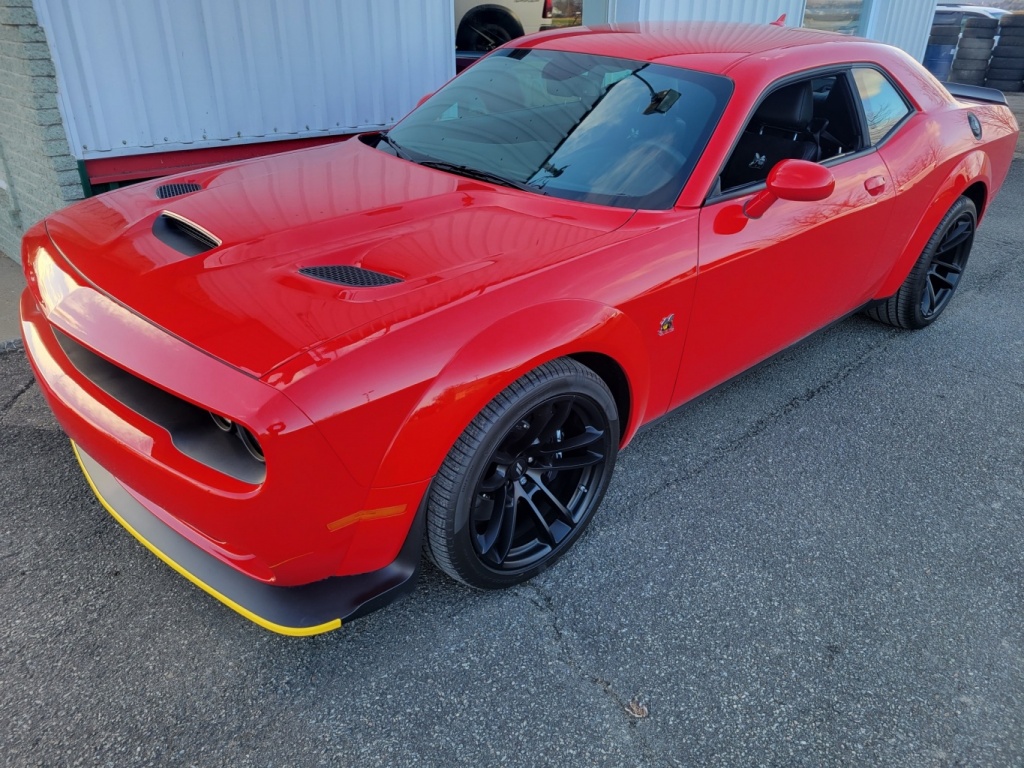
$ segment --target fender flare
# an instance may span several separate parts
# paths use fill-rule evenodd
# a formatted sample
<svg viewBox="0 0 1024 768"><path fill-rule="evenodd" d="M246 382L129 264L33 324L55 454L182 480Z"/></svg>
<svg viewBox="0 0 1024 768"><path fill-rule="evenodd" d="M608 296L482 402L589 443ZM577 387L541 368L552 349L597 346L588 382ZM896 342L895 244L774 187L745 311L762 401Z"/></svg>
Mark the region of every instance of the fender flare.
<svg viewBox="0 0 1024 768"><path fill-rule="evenodd" d="M992 166L987 154L981 150L975 150L964 157L954 166L939 187L932 201L922 216L913 234L875 295L875 300L884 300L895 294L907 277L942 218L967 188L980 181L988 191L992 188ZM979 210L979 222L983 213Z"/></svg>
<svg viewBox="0 0 1024 768"><path fill-rule="evenodd" d="M546 362L561 357L586 354L601 354L613 360L625 373L631 405L629 423L620 425L622 440L633 433L646 408L652 367L639 329L624 313L610 306L586 300L561 300L530 307L499 319L467 341L440 372L402 424L381 463L372 486L379 487L397 486L433 477L465 428L495 396L517 379Z"/></svg>

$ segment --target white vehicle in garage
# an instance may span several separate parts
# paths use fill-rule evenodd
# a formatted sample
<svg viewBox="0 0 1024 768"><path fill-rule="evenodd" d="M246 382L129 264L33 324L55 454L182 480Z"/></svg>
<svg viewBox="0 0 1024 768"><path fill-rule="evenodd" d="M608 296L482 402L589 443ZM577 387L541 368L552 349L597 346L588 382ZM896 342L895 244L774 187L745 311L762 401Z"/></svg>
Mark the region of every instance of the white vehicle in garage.
<svg viewBox="0 0 1024 768"><path fill-rule="evenodd" d="M549 24L552 17L553 0L500 0L488 3L481 3L476 0L455 0L456 49L460 51L489 51L514 38L541 30Z"/></svg>

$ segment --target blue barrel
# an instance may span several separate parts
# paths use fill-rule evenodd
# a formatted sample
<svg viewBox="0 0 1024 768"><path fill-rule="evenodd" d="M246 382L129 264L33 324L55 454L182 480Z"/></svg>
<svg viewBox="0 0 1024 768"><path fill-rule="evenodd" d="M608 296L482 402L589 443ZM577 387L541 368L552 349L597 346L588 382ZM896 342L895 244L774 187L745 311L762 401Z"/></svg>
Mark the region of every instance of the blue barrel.
<svg viewBox="0 0 1024 768"><path fill-rule="evenodd" d="M936 45L932 44L927 46L923 62L926 69L930 72L938 79L944 81L947 79L950 73L955 53L956 46L950 45Z"/></svg>

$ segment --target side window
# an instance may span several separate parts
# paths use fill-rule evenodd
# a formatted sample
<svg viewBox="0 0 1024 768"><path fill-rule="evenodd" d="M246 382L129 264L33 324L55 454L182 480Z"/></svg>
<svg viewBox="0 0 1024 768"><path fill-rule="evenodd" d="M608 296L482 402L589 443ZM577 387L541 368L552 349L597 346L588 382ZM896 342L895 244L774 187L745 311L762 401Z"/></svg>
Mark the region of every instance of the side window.
<svg viewBox="0 0 1024 768"><path fill-rule="evenodd" d="M725 192L764 181L776 163L786 159L801 159L819 163L863 148L859 119L846 74L840 72L820 75L810 79L785 84L769 91L758 106L743 132L720 177L720 191Z"/></svg>
<svg viewBox="0 0 1024 768"><path fill-rule="evenodd" d="M882 141L911 110L900 93L885 76L875 69L860 67L853 70L859 96L863 104L868 126L870 143L874 145Z"/></svg>

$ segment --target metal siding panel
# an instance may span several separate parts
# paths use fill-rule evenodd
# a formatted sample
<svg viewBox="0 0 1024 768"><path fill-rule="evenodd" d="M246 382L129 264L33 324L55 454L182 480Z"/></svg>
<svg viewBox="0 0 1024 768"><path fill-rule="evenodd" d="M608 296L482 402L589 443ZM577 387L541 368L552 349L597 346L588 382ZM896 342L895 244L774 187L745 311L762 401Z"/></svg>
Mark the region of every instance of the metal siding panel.
<svg viewBox="0 0 1024 768"><path fill-rule="evenodd" d="M934 12L935 4L930 0L876 0L868 10L869 16L864 36L901 48L919 61L923 58Z"/></svg>
<svg viewBox="0 0 1024 768"><path fill-rule="evenodd" d="M611 20L620 22L633 21L668 21L675 20L698 21L721 21L763 23L772 22L784 13L787 17L787 26L798 26L803 16L805 0L611 0L610 5Z"/></svg>
<svg viewBox="0 0 1024 768"><path fill-rule="evenodd" d="M455 73L452 0L375 0L361 4L328 0L157 0L147 3L129 3L122 0L34 0L46 29L58 74L61 102L74 156L84 159L250 142L268 138L292 138L347 132L390 124L407 112L421 96L438 88Z"/></svg>

